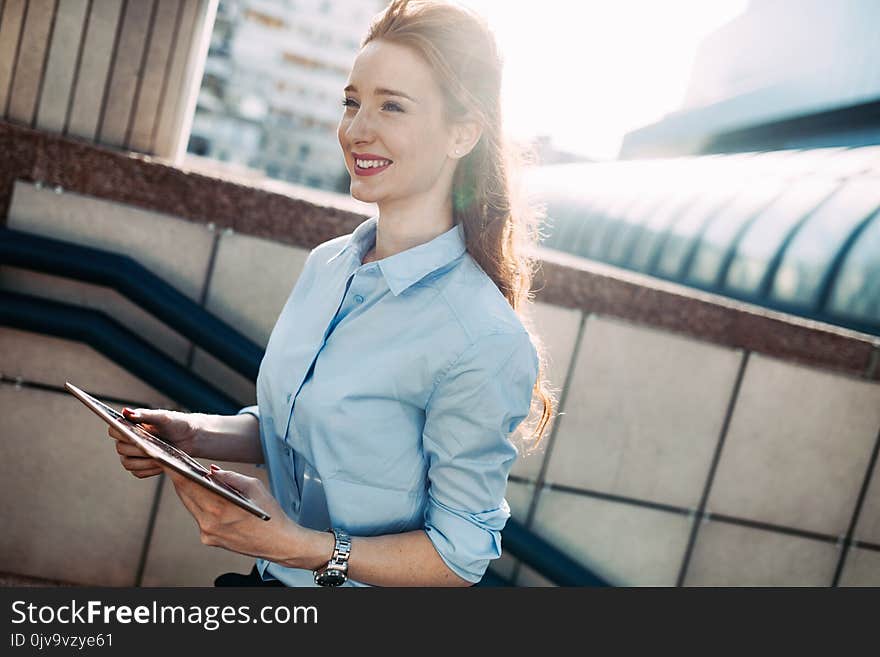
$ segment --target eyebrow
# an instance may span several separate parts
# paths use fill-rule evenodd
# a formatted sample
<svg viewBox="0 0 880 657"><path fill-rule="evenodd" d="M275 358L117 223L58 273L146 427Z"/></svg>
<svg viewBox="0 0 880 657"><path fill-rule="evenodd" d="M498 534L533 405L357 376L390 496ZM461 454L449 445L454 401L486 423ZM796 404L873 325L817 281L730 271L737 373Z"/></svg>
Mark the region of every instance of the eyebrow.
<svg viewBox="0 0 880 657"><path fill-rule="evenodd" d="M411 101L411 102L418 103L415 99L401 91L394 90L386 88L376 88L374 93L377 95L384 95L401 97ZM347 85L344 90L346 92L353 92L357 93L357 88L353 85Z"/></svg>

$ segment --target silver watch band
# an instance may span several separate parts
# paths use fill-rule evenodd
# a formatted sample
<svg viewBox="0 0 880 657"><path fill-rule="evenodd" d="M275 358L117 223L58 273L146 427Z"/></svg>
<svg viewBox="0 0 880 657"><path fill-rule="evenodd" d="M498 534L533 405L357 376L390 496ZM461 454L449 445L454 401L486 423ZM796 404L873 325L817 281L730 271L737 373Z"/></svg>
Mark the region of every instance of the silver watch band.
<svg viewBox="0 0 880 657"><path fill-rule="evenodd" d="M351 543L350 536L344 530L337 528L331 528L336 538L333 554L330 561L328 562L328 566L347 571L348 561L351 550Z"/></svg>
<svg viewBox="0 0 880 657"><path fill-rule="evenodd" d="M335 537L334 549L331 558L324 567L313 572L314 580L317 585L324 586L339 586L348 580L347 574L348 562L351 550L351 538L344 530L337 528L331 528L326 531L332 531Z"/></svg>

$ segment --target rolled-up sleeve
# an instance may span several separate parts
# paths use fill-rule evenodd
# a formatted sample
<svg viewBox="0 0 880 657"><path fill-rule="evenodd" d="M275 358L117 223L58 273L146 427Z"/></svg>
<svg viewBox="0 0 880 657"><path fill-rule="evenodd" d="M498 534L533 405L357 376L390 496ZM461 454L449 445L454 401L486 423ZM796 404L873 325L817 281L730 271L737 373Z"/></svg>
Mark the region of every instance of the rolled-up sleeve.
<svg viewBox="0 0 880 657"><path fill-rule="evenodd" d="M250 414L257 418L258 422L260 421L260 416L259 409L258 405L251 405L253 406L248 406L241 409L235 415ZM255 466L261 469L265 469L266 466L265 463L260 463Z"/></svg>
<svg viewBox="0 0 880 657"><path fill-rule="evenodd" d="M477 339L450 365L437 384L427 404L423 440L428 469L428 502L425 513L425 531L446 565L463 579L472 582L480 582L491 560L501 556L501 532L511 513L504 497L509 472L518 453L508 437L529 414L533 389L538 373L538 357L527 332L490 334Z"/></svg>
<svg viewBox="0 0 880 657"><path fill-rule="evenodd" d="M256 417L259 421L260 417L258 405L251 405L253 406L248 406L241 409L235 414L237 415L246 414L250 414Z"/></svg>

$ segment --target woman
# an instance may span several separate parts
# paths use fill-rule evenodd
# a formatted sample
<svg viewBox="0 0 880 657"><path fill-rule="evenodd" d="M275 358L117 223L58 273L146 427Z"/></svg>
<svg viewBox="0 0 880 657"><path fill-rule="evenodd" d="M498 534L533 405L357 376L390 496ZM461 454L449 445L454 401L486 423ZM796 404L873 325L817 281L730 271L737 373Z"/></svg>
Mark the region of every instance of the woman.
<svg viewBox="0 0 880 657"><path fill-rule="evenodd" d="M544 378L540 344L527 330L524 316L535 263L523 251L536 238L535 215L517 208L511 195L509 156L502 141L500 106L501 64L491 32L480 18L456 5L395 0L373 22L353 66L346 89L338 135L355 199L376 203L380 212L351 233L313 248L270 337L257 382L258 404L229 417L142 410L124 412L199 458L266 464L272 495L259 480L213 467L216 477L244 492L273 517L266 523L147 458L131 444L116 443L124 467L140 478L166 471L182 501L198 522L203 543L258 557L254 572L237 583L291 585L467 586L479 581L491 560L500 556L500 532L510 514L504 496L508 473L518 452L509 438L530 413L533 398L542 401L528 446L537 446L549 423L553 402Z"/></svg>

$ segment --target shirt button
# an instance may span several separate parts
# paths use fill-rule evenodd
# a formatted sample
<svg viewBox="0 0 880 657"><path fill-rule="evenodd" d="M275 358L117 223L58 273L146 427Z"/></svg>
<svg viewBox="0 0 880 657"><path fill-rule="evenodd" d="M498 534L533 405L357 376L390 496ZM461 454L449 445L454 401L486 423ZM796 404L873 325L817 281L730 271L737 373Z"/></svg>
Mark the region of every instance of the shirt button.
<svg viewBox="0 0 880 657"><path fill-rule="evenodd" d="M292 393L288 393L286 397L287 404L288 403L290 402L292 397Z"/></svg>
<svg viewBox="0 0 880 657"><path fill-rule="evenodd" d="M364 297L363 296L358 294L358 295L355 296L355 299L357 303L363 303L364 299Z"/></svg>

